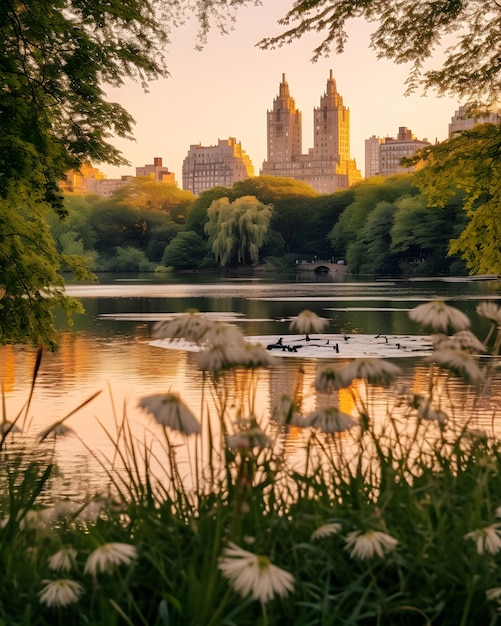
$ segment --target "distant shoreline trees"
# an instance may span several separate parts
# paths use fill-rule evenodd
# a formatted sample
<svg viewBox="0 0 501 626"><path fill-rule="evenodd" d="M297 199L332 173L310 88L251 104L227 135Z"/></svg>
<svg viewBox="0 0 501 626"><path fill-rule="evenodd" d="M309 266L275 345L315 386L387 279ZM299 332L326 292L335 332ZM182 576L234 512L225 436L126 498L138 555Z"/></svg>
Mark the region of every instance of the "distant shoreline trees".
<svg viewBox="0 0 501 626"><path fill-rule="evenodd" d="M186 215L182 223L178 223L171 217L178 214L175 203L185 201L181 195L168 202L170 209L148 208L153 204L144 196L140 205L123 191L107 199L91 196L67 196L68 220L53 223L53 233L61 253L77 252L88 259L95 271L214 270L219 267L264 264L271 268L294 270L296 260L318 258L347 260L349 273L400 275L465 274L466 267L457 254L449 254L450 241L458 237L466 223L459 192L442 204L431 205L415 185L416 174L384 178L375 177L349 189L321 196L307 186L292 180L269 177L257 177L236 183L232 188L216 188L205 192L182 208ZM154 197L159 197L155 186L151 187Z"/></svg>

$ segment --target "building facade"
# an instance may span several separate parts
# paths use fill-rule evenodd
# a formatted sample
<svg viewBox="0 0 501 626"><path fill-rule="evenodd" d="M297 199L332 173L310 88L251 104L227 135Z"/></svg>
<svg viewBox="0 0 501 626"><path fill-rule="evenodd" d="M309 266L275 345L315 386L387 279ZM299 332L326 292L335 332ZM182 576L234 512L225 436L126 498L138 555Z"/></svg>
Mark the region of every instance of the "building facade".
<svg viewBox="0 0 501 626"><path fill-rule="evenodd" d="M468 105L464 105L459 107L459 108L451 118L451 122L448 126L448 134L449 138L453 137L454 135L463 131L472 129L475 125L484 123L501 124L501 116L495 112L490 112L488 115L476 118L468 116Z"/></svg>
<svg viewBox="0 0 501 626"><path fill-rule="evenodd" d="M176 184L175 178L174 174L170 172L168 168L163 166L162 157L154 157L154 164L148 164L141 167L136 167L136 177L149 177L159 183Z"/></svg>
<svg viewBox="0 0 501 626"><path fill-rule="evenodd" d="M337 92L336 83L330 70L326 91L320 99L320 104L313 112L313 124L314 146L308 150L307 154L302 154L302 116L290 94L289 86L283 73L278 96L274 99L272 110L267 110L267 156L260 173L264 175L293 178L307 183L320 193L332 193L338 190L347 188L362 178L354 160L350 158L350 110L344 106L342 96Z"/></svg>
<svg viewBox="0 0 501 626"><path fill-rule="evenodd" d="M410 167L406 167L401 164L401 159L411 157L417 152L427 146L432 145L425 139L419 140L413 134L411 130L406 127L400 127L396 138L389 137L381 138L373 136L365 141L365 163L366 167L365 174L366 178L377 175L384 176L390 176L402 173L408 173L420 168L419 164Z"/></svg>
<svg viewBox="0 0 501 626"><path fill-rule="evenodd" d="M90 162L85 162L80 166L79 170L69 170L66 175L65 179L60 182L60 186L63 191L67 193L83 194L88 193L87 184L90 181L101 181L106 179L106 175L97 168L93 167Z"/></svg>
<svg viewBox="0 0 501 626"><path fill-rule="evenodd" d="M106 197L110 197L117 191L132 181L134 177L129 175L124 175L119 178L113 179L86 179L85 184L85 189L87 193L93 193L100 196Z"/></svg>
<svg viewBox="0 0 501 626"><path fill-rule="evenodd" d="M364 172L365 178L369 178L373 176L379 175L381 169L380 162L380 146L384 141L384 139L373 135L371 137L365 140L365 170Z"/></svg>
<svg viewBox="0 0 501 626"><path fill-rule="evenodd" d="M186 191L191 191L194 195L198 195L202 192L217 186L231 187L235 182L254 176L254 169L249 157L242 148L241 143L232 137L225 140L218 140L218 144L213 146L191 145L187 155L183 161L182 176L182 188Z"/></svg>

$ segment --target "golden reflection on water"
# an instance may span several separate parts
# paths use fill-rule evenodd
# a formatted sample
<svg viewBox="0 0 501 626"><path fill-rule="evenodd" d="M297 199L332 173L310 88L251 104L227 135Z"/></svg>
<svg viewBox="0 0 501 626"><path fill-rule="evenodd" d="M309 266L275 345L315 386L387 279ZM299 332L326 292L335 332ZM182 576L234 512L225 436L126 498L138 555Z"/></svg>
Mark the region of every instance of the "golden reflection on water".
<svg viewBox="0 0 501 626"><path fill-rule="evenodd" d="M61 497L71 497L105 487L107 480L106 474L95 456L103 462L113 460L116 425L125 414L138 441L143 441L146 433L150 441L155 441L155 471L164 476L168 462L160 429L151 418L138 411L137 404L139 397L165 391L177 392L197 417L207 410L213 414L216 410L214 402L202 385L203 377L197 366L197 353L174 349L161 349L149 345L147 333L135 337L103 339L77 333L62 333L60 352L44 354L28 417L30 425L28 435L34 439L39 432L76 409L97 391L102 391L94 400L69 417L67 424L76 431L78 437L69 437L42 445L33 443L41 457L48 459L54 448L61 473L52 480L51 489ZM343 412L354 415L356 411L356 397L362 398L366 390L360 381L355 381L350 388L340 390L333 394L320 394L315 390L314 383L317 372L326 363L310 359L279 359L276 367L253 374L240 370L234 374L228 415L230 422L253 415L271 432L278 435L279 444L292 461L300 461L305 439L304 433L295 427L282 434L269 421L269 414L283 393L293 395L302 413L306 414L320 406L336 403ZM0 347L0 374L5 400L5 419L12 420L21 411L29 392L36 355L35 349L16 346ZM474 427L490 427L501 397L499 375L494 381L484 399L477 405L471 390L454 379L447 380L443 375L434 381L442 398L455 407L455 419L476 416ZM425 365L414 363L405 368L402 381L415 393L427 393L429 370ZM182 445L177 454L188 477L192 469L196 444L190 442L186 448L184 438L173 435L172 443ZM388 408L388 392L378 388L371 397L375 419L384 421ZM216 444L220 435L216 424L211 423L211 432ZM202 450L208 459L208 442ZM255 399L247 392L255 388ZM444 393L446 381L450 394Z"/></svg>

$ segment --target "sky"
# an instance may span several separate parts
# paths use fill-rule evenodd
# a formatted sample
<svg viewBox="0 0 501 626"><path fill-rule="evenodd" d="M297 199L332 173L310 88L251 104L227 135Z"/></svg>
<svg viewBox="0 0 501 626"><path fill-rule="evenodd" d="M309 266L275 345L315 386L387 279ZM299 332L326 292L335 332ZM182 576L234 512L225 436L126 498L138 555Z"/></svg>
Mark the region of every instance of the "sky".
<svg viewBox="0 0 501 626"><path fill-rule="evenodd" d="M147 94L139 84L128 83L119 89L108 89L108 98L123 105L135 118L134 141L114 139L114 143L132 165L118 167L96 164L109 178L135 174L135 167L153 163L154 157L162 157L164 166L174 173L178 185L182 187L182 163L191 145L217 145L219 139L236 138L250 158L257 176L266 156L266 111L271 108L284 72L297 108L302 112L303 154L313 145L313 108L319 105L331 69L345 106L350 109L351 131L351 155L364 176L365 140L373 135L396 137L400 125L409 128L418 139L445 140L452 116L462 103L454 99L418 94L404 96L408 67L377 59L375 52L369 49L369 37L375 26L360 20L352 21L348 29L349 39L343 55L334 53L312 64L312 52L322 36L314 33L276 50L263 51L255 46L261 38L278 34L283 29L276 23L292 5L292 0L264 0L262 6L245 7L238 10L235 28L225 36L213 28L202 51L195 50L197 25L193 19L173 32L166 54L170 76L151 83Z"/></svg>

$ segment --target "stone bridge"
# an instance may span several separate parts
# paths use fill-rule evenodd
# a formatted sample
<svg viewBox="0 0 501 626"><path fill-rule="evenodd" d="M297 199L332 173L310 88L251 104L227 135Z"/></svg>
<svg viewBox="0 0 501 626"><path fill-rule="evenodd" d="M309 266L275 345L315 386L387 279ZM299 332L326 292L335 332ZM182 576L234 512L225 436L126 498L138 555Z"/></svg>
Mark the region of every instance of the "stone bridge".
<svg viewBox="0 0 501 626"><path fill-rule="evenodd" d="M346 265L343 263L337 263L330 260L318 260L310 261L303 260L296 263L296 267L297 271L302 272L327 273L340 275L346 273Z"/></svg>

